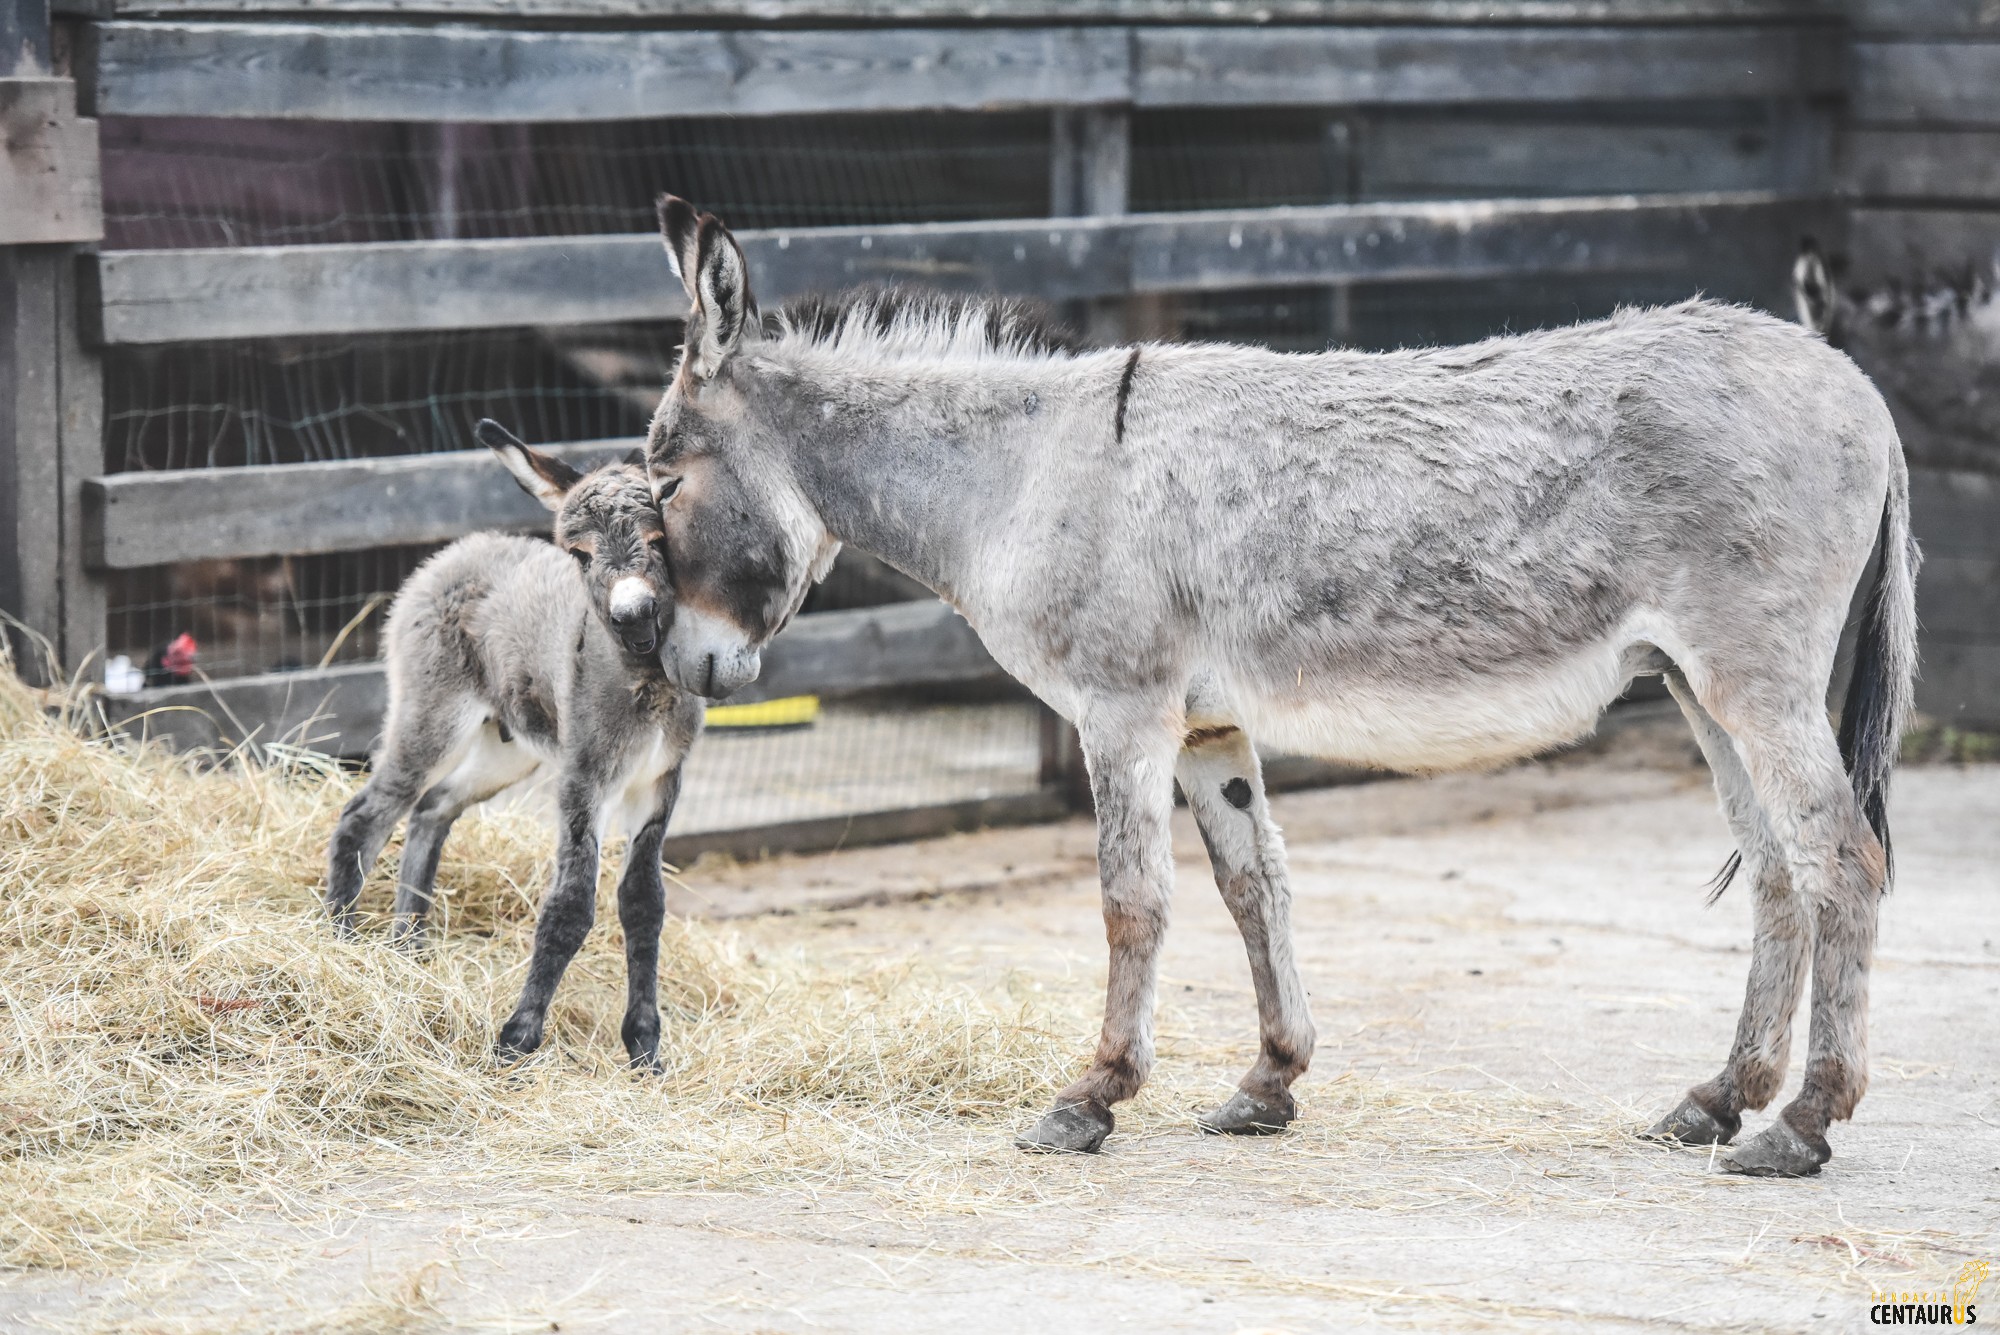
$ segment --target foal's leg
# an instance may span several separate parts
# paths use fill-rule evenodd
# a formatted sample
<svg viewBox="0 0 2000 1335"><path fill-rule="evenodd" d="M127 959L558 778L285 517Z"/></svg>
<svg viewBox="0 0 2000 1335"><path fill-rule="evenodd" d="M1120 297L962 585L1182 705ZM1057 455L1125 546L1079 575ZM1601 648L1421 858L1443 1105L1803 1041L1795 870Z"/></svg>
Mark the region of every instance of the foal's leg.
<svg viewBox="0 0 2000 1335"><path fill-rule="evenodd" d="M1849 1118L1866 1088L1868 975L1876 934L1878 901L1886 873L1884 853L1856 801L1822 704L1814 697L1780 713L1739 718L1710 704L1737 742L1763 808L1789 865L1793 886L1812 913L1812 1007L1804 1085L1770 1127L1736 1149L1722 1162L1726 1170L1761 1176L1813 1175L1832 1156L1825 1134L1830 1122Z"/></svg>
<svg viewBox="0 0 2000 1335"><path fill-rule="evenodd" d="M495 796L533 772L538 758L519 744L501 741L496 726L484 725L458 766L421 796L410 816L400 867L391 934L392 943L411 949L421 947L442 849L453 825L469 806Z"/></svg>
<svg viewBox="0 0 2000 1335"><path fill-rule="evenodd" d="M1219 889L1244 938L1258 1007L1261 1039L1259 1058L1228 1102L1198 1119L1204 1131L1238 1134L1269 1134L1283 1129L1297 1114L1289 1087L1308 1065L1317 1039L1294 958L1290 917L1291 896L1281 835L1269 817L1258 758L1246 734L1232 725L1198 729L1189 735L1176 772L1204 840Z"/></svg>
<svg viewBox="0 0 2000 1335"><path fill-rule="evenodd" d="M496 1051L504 1061L526 1056L542 1045L547 1010L561 977L593 926L600 852L598 826L604 783L598 775L573 767L564 772L559 783L559 838L556 873L539 913L527 977L515 1011L502 1027Z"/></svg>
<svg viewBox="0 0 2000 1335"><path fill-rule="evenodd" d="M1763 1109L1781 1088L1790 1056L1793 1020L1806 976L1813 925L1812 911L1795 890L1787 863L1734 742L1691 692L1684 676L1668 673L1666 683L1688 719L1713 775L1716 790L1741 854L1741 874L1753 893L1754 941L1745 999L1731 1053L1720 1075L1691 1089L1682 1103L1645 1133L1649 1138L1674 1140L1691 1145L1727 1144L1740 1129L1742 1109Z"/></svg>
<svg viewBox="0 0 2000 1335"><path fill-rule="evenodd" d="M477 724L463 709L444 707L431 700L402 700L372 775L360 792L346 804L329 845L325 902L329 913L342 933L352 933L355 902L363 883L397 824L406 816L438 772L453 765L471 743Z"/></svg>
<svg viewBox="0 0 2000 1335"><path fill-rule="evenodd" d="M665 914L665 890L661 866L661 847L681 787L682 769L678 764L663 776L656 788L653 809L645 824L631 836L618 889L618 909L625 940L628 977L628 1007L620 1030L632 1067L658 1072L659 1015L657 1001L657 976L660 936Z"/></svg>
<svg viewBox="0 0 2000 1335"><path fill-rule="evenodd" d="M1167 925L1173 874L1169 824L1172 808L1172 763L1178 739L1173 732L1156 726L1113 733L1095 732L1083 738L1099 829L1099 859L1105 924L1110 953L1105 1016L1093 1063L1083 1076L1058 1094L1054 1108L1015 1142L1022 1150L1096 1152L1114 1126L1110 1105L1134 1095L1148 1075L1154 1055L1153 1026L1158 953Z"/></svg>

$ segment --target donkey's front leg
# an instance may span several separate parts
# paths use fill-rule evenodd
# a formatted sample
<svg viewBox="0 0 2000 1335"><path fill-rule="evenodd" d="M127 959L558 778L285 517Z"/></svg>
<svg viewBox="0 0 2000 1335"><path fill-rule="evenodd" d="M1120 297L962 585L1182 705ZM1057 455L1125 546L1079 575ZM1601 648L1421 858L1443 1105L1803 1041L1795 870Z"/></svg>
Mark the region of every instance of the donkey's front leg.
<svg viewBox="0 0 2000 1335"><path fill-rule="evenodd" d="M665 913L665 892L661 863L661 847L680 790L682 769L678 764L661 779L655 791L654 810L643 827L631 837L618 889L618 910L625 939L628 980L628 1007L620 1030L632 1067L659 1073L657 982L659 944Z"/></svg>
<svg viewBox="0 0 2000 1335"><path fill-rule="evenodd" d="M1248 736L1237 727L1227 724L1192 729L1177 765L1178 778L1205 843L1220 892L1237 924L1246 947L1259 1014L1261 1055L1230 1100L1198 1119L1203 1131L1229 1134L1271 1134L1282 1130L1297 1116L1290 1086L1308 1067L1317 1037L1293 954L1290 890L1282 838L1269 817L1258 758Z"/></svg>
<svg viewBox="0 0 2000 1335"><path fill-rule="evenodd" d="M1173 871L1169 826L1172 808L1172 756L1179 742L1171 730L1084 738L1099 831L1099 857L1103 910L1110 953L1106 1009L1094 1062L1082 1077L1058 1094L1055 1107L1015 1143L1030 1151L1096 1152L1114 1127L1111 1105L1131 1097L1145 1081L1153 1061L1153 1026L1158 954L1168 920Z"/></svg>
<svg viewBox="0 0 2000 1335"><path fill-rule="evenodd" d="M517 1059L535 1051L542 1042L546 1013L558 982L593 925L600 851L597 827L602 785L573 772L562 775L559 796L559 846L554 880L540 910L527 977L515 1011L501 1029L496 1052L504 1060Z"/></svg>

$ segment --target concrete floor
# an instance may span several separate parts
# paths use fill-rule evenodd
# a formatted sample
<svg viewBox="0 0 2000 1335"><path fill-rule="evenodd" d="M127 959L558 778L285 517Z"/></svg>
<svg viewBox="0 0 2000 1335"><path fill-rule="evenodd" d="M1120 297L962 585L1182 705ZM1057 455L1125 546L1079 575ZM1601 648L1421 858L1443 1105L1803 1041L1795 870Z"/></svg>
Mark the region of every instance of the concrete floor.
<svg viewBox="0 0 2000 1335"><path fill-rule="evenodd" d="M373 1207L329 1238L270 1222L254 1240L296 1261L282 1287L265 1266L247 1291L198 1253L140 1276L32 1277L0 1289L0 1321L74 1317L121 1290L133 1330L390 1329L852 1331L1512 1329L1867 1330L1872 1290L1934 1290L1972 1260L2000 1260L2000 767L1906 770L1896 781L1898 888L1885 903L1873 1001L1873 1086L1854 1123L1834 1130L1835 1161L1814 1181L1749 1181L1711 1173L1708 1152L1647 1147L1629 1135L1717 1067L1729 1043L1748 957L1749 903L1740 886L1709 909L1701 887L1729 851L1727 836L1685 742L1667 734L1639 746L1486 776L1387 782L1279 798L1293 856L1300 952L1322 1041L1294 1132L1264 1142L1202 1139L1187 1113L1224 1094L1255 1045L1243 952L1183 818L1176 922L1165 957L1160 1068L1102 1157L1026 1160L994 1128L937 1142L938 1177L921 1196L857 1184L838 1192L567 1198L504 1191ZM857 960L913 950L973 980L1021 970L1040 987L1090 1006L1104 966L1088 825L1075 823L746 866L692 868L677 908L738 917L751 941ZM428 1273L436 1314L398 1328L392 1289ZM1983 1295L2000 1312L2000 1276Z"/></svg>

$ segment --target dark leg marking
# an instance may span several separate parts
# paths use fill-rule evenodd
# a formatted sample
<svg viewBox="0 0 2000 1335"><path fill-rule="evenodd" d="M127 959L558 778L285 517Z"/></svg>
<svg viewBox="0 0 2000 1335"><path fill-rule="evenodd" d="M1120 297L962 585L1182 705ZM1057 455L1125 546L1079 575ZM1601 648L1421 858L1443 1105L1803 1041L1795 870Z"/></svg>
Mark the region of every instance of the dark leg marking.
<svg viewBox="0 0 2000 1335"><path fill-rule="evenodd" d="M1239 810L1247 809L1252 801L1252 789L1246 779L1236 776L1223 785L1221 791L1224 798L1233 807Z"/></svg>
<svg viewBox="0 0 2000 1335"><path fill-rule="evenodd" d="M1142 348L1134 345L1122 373L1117 392L1114 422L1114 443L1122 443L1125 432L1126 409Z"/></svg>

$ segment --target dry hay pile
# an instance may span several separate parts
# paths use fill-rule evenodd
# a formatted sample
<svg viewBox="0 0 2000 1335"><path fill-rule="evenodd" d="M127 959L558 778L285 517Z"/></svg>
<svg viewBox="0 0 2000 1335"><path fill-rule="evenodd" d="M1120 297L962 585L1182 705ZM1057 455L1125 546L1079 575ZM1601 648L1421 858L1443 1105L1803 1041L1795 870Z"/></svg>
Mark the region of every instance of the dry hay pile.
<svg viewBox="0 0 2000 1335"><path fill-rule="evenodd" d="M434 949L418 960L389 949L379 928L353 943L337 939L318 909L325 839L357 779L303 758L203 768L153 748L89 738L57 718L0 662L0 1265L65 1266L112 1260L230 1214L255 1198L309 1211L315 1189L383 1174L454 1176L556 1187L717 1187L943 1171L939 1128L982 1126L990 1139L1063 1081L1083 1038L1074 1017L1055 1035L1044 1011L950 983L908 962L816 970L795 958L761 958L726 930L670 919L661 954L662 1078L640 1078L622 1068L623 946L605 879L597 929L571 969L553 1007L545 1052L512 1073L496 1067L488 1048L517 991L552 850L548 832L524 816L467 816L447 848ZM386 908L393 846L363 907Z"/></svg>

